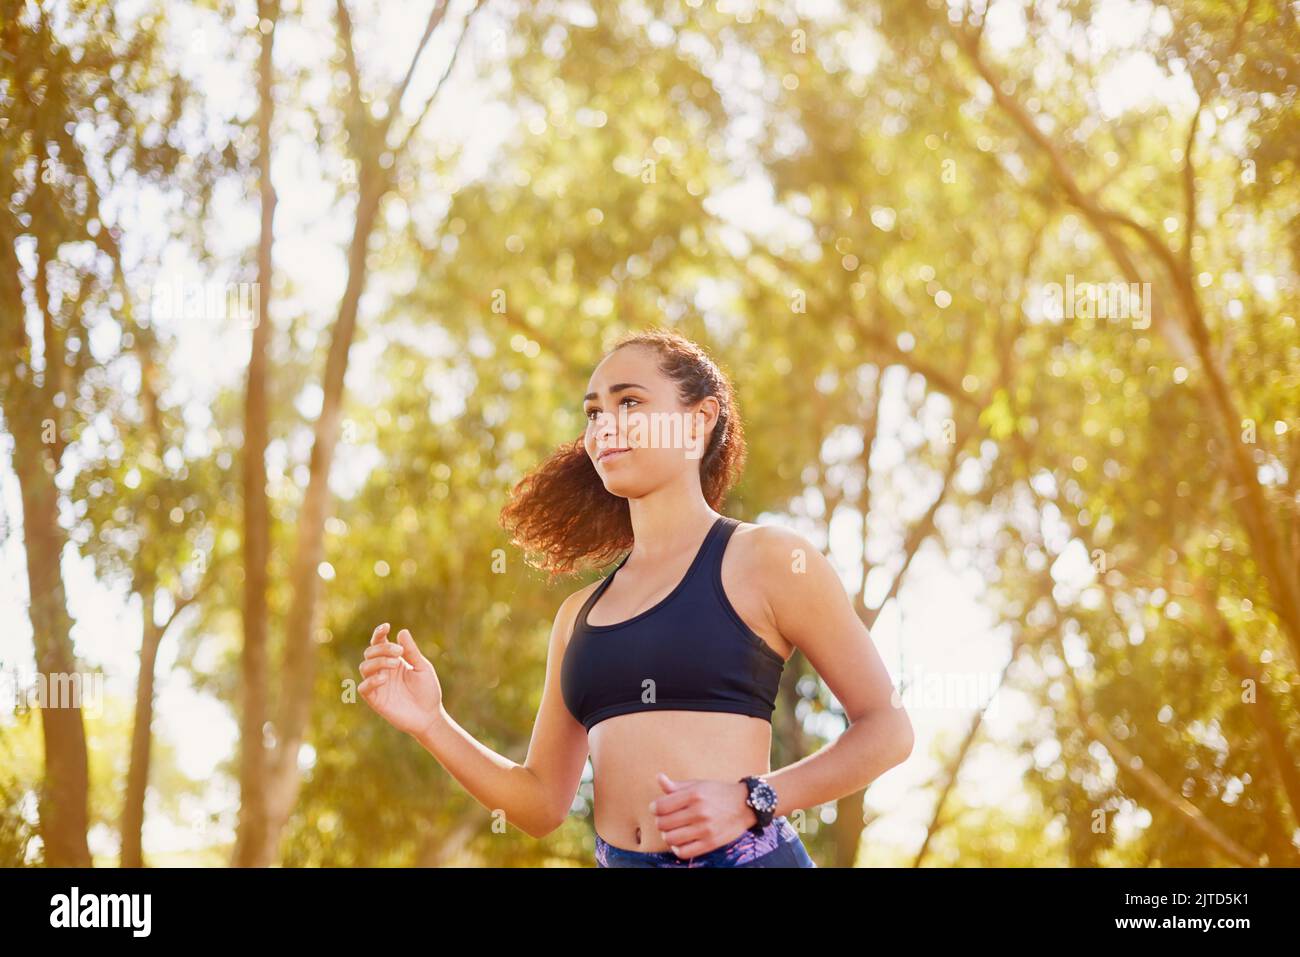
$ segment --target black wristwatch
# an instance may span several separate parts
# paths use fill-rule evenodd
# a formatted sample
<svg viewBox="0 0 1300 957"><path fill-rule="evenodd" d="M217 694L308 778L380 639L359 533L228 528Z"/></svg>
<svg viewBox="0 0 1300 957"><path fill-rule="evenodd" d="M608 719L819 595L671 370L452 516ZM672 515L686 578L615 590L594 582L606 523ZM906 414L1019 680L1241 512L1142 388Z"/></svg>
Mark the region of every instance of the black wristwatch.
<svg viewBox="0 0 1300 957"><path fill-rule="evenodd" d="M747 830L758 835L771 821L778 803L776 793L766 781L756 776L747 776L739 780L745 783L748 789L746 803L755 813L757 817L757 822Z"/></svg>

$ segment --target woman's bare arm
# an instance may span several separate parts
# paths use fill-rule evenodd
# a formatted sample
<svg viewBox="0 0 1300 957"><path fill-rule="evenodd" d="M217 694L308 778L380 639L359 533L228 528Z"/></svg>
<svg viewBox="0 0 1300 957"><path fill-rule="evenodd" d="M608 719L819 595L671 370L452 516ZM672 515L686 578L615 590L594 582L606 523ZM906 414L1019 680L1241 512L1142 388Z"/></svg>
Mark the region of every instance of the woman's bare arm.
<svg viewBox="0 0 1300 957"><path fill-rule="evenodd" d="M851 726L828 746L765 777L778 795L777 815L785 815L797 808L810 808L860 790L889 769L903 762L911 752L914 738L910 720L896 698L889 674L864 624L854 610L842 582L829 560L803 537L780 526L763 526L759 537L760 575L773 627L804 654L844 708Z"/></svg>
<svg viewBox="0 0 1300 957"><path fill-rule="evenodd" d="M570 809L588 753L587 732L565 707L560 688L561 665L577 612L594 582L564 600L555 618L549 642L544 688L526 759L521 765L481 744L452 718L441 702L426 728L412 735L479 802L490 811L503 811L507 821L537 839L545 836L562 824Z"/></svg>

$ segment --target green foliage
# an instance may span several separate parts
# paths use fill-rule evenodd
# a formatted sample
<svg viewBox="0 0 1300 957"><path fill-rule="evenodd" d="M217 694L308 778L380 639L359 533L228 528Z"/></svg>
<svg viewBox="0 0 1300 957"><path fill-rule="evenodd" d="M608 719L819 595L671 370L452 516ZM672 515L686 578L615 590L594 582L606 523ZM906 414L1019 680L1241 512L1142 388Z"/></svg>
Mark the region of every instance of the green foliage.
<svg viewBox="0 0 1300 957"><path fill-rule="evenodd" d="M587 22L566 4L534 3L513 20L503 60L486 59L471 83L494 85L516 122L481 174L462 182L455 136L424 126L390 170L358 342L379 374L349 382L338 462L359 477L328 518L309 767L283 848L288 865L587 864L592 785L584 780L569 823L545 842L505 829L424 752L347 693L374 625L406 626L439 670L451 713L489 748L522 761L538 705L550 622L576 580L550 587L508 544L496 518L512 486L554 448L582 432L581 394L603 349L626 330L666 323L707 344L734 379L750 446L746 473L725 510L748 520L775 513L821 528L860 510L876 572L901 566L917 494L959 471L924 537L981 576L1018 655L1004 691L1026 699L1034 717L1004 749L1027 768L1015 807L984 807L960 769L923 863L956 866L1221 866L1232 858L1188 825L1183 800L1229 843L1274 864L1296 862L1297 818L1282 773L1300 748L1295 642L1243 506L1247 482L1229 466L1242 441L1284 558L1300 557L1300 339L1296 331L1300 213L1294 11L1284 3L1135 5L1131 34L1106 28L1096 3L997 3L989 22L940 0L884 0L809 19L791 4L763 4L749 17L709 4L614 5ZM123 31L111 4L71 4L86 38L73 44L30 5L4 4L0 168L6 171L0 245L31 247L49 267L51 329L65 349L34 374L68 376L66 434L80 454L68 501L73 539L104 581L179 595L204 587L178 663L200 688L238 706L243 382L219 394L202 429L168 398L168 361L184 330L151 329L114 296L149 270L124 261L96 206L119 172L182 196L183 234L204 264L228 266L200 235L224 175L254 196L245 116L191 150L168 132L205 96L171 70L162 14ZM312 423L300 402L322 366L329 336L286 276L271 344L271 636L281 635ZM380 154L379 121L352 111L344 62L290 64L279 121L334 174L348 157ZM843 717L799 657L803 682L778 718L777 767L820 748ZM1075 284L1150 283L1151 322L1050 307L1053 289ZM13 800L0 793L0 860L20 859L29 834ZM770 197L779 215L733 219L737 198ZM90 354L96 325L119 326L110 354ZM880 404L896 402L902 429L878 436ZM1149 776L1099 742L1090 714ZM357 184L339 174L335 212L348 209ZM191 785L173 775L160 787L172 801ZM1163 84L1144 97L1126 88L1155 75ZM944 739L934 758L952 762L957 746Z"/></svg>

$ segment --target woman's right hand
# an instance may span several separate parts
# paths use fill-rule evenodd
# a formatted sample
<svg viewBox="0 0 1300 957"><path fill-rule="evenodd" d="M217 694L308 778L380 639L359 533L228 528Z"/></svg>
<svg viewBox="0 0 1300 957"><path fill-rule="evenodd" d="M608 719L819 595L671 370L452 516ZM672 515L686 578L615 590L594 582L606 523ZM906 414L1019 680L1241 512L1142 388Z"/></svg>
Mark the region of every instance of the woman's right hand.
<svg viewBox="0 0 1300 957"><path fill-rule="evenodd" d="M432 664L417 648L408 630L401 629L397 643L386 640L390 625L386 622L376 628L359 669L364 678L357 688L369 705L395 727L409 734L417 734L429 726L442 706L442 694L440 684Z"/></svg>

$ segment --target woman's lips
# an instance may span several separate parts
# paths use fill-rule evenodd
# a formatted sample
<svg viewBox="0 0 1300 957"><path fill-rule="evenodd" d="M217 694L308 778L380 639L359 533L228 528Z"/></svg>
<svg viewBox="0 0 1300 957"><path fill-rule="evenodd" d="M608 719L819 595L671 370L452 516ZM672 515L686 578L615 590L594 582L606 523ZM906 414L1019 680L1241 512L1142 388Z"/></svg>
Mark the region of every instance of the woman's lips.
<svg viewBox="0 0 1300 957"><path fill-rule="evenodd" d="M602 451L598 457L598 461L605 462L621 456L632 450L628 448L622 449L613 449Z"/></svg>

